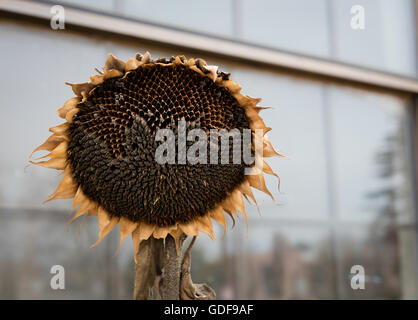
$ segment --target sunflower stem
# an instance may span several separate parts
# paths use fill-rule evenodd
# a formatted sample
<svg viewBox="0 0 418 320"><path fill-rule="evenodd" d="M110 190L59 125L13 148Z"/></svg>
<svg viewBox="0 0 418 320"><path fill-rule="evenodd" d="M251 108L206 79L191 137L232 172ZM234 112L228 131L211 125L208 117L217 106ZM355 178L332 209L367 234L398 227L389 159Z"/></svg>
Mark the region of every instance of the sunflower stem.
<svg viewBox="0 0 418 320"><path fill-rule="evenodd" d="M183 234L177 239L177 247L176 242L172 236L168 235L165 240L151 237L147 240L141 242L137 255L137 262L135 266L135 278L134 299L139 300L153 298L157 300L159 296L164 300L212 300L216 298L214 290L206 284L194 284L191 277L191 250L197 237L194 237L182 256L181 249L187 236Z"/></svg>
<svg viewBox="0 0 418 320"><path fill-rule="evenodd" d="M163 252L164 244L162 239L157 239L150 237L149 239L141 242L137 255L137 261L135 265L134 295L134 300L145 300L150 298L152 286L155 286L156 280L161 276L163 261ZM154 291L154 297L159 292L154 290Z"/></svg>
<svg viewBox="0 0 418 320"><path fill-rule="evenodd" d="M164 261L163 278L162 285L160 293L163 300L180 300L180 282L181 260L181 255L177 251L176 247L176 243L174 239L171 235L168 235L165 240L164 253ZM180 247L181 249L181 242Z"/></svg>

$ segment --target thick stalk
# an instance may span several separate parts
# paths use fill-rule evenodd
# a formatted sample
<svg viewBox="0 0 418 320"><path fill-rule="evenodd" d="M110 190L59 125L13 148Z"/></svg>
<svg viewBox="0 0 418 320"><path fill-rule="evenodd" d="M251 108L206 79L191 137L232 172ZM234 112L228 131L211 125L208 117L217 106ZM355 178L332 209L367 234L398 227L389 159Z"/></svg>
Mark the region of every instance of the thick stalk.
<svg viewBox="0 0 418 320"><path fill-rule="evenodd" d="M211 300L216 298L216 295L212 288L205 284L194 284L191 278L190 270L191 266L191 249L197 237L194 237L182 257L181 252L181 248L186 237L184 234L178 240L178 248L173 237L169 234L164 240L151 237L147 240L141 242L137 256L137 261L135 267L135 278L134 299L139 300L149 299L152 297L157 300L160 296L162 300Z"/></svg>
<svg viewBox="0 0 418 320"><path fill-rule="evenodd" d="M164 265L163 272L162 281L160 289L160 293L163 300L180 300L180 281L181 259L180 253L177 252L176 244L174 238L170 235L168 235L165 240L164 253Z"/></svg>
<svg viewBox="0 0 418 320"><path fill-rule="evenodd" d="M134 300L145 300L151 298L151 289L154 285L156 279L161 276L163 261L163 256L162 256L164 244L162 239L157 239L150 237L149 239L141 242L136 257L134 288Z"/></svg>

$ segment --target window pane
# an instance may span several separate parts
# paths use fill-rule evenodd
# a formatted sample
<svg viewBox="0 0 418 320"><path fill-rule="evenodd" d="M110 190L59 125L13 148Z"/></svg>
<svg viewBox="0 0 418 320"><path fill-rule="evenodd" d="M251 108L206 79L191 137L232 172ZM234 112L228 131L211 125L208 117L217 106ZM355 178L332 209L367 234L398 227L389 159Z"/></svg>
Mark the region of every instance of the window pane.
<svg viewBox="0 0 418 320"><path fill-rule="evenodd" d="M178 0L174 1L154 0L125 0L121 6L120 4L119 12L128 17L138 18L170 26L184 28L190 31L205 32L203 33L231 36L233 31L233 25L232 0L221 0L201 1L197 2L192 0Z"/></svg>
<svg viewBox="0 0 418 320"><path fill-rule="evenodd" d="M326 228L303 227L285 224L272 224L265 221L258 225L250 224L247 237L244 226L238 226L225 238L218 241L222 249L213 255L208 255L207 251L214 243L206 237L201 237L193 251L192 272L195 282L207 282L216 290L218 299L335 299L333 264L330 243L330 235Z"/></svg>
<svg viewBox="0 0 418 320"><path fill-rule="evenodd" d="M298 79L277 76L271 73L240 70L234 70L232 78L243 86L243 93L256 97L263 97L262 105L274 107L261 112L267 125L273 128L268 134L274 146L283 154L290 158L286 159L274 157L266 160L274 170L276 170L281 179L281 195L277 191L277 178L270 176L266 177L268 187L277 197L279 206L273 206L271 200L266 196L262 196L263 202L262 215L270 217L281 217L287 219L299 218L310 219L328 219L327 202L326 167L324 136L324 125L323 108L322 85Z"/></svg>
<svg viewBox="0 0 418 320"><path fill-rule="evenodd" d="M341 219L346 220L368 222L375 220L387 211L393 212L401 223L412 223L414 219L414 206L413 202L414 192L412 181L412 168L410 148L411 146L409 124L411 116L408 111L409 100L357 90L350 90L331 87L328 91L329 98L328 102L331 122L331 135L336 187L335 192L338 214Z"/></svg>
<svg viewBox="0 0 418 320"><path fill-rule="evenodd" d="M397 224L393 216L386 215L380 217L366 226L361 226L354 224L345 224L338 228L338 236L337 247L339 288L340 298L347 299L416 299L418 284L417 277L416 232L415 227L406 227ZM350 271L354 265L363 267L365 275L364 289L352 290L350 277L355 274Z"/></svg>
<svg viewBox="0 0 418 320"><path fill-rule="evenodd" d="M242 6L242 30L241 35L243 39L247 41L281 49L320 56L329 56L330 50L328 36L328 25L326 7L326 0L309 1L303 0L263 0L259 1L245 0L241 2Z"/></svg>
<svg viewBox="0 0 418 320"><path fill-rule="evenodd" d="M60 0L59 2L63 4L65 9L65 5L70 5L79 7L84 8L95 9L109 12L114 10L115 6L115 1L113 0L87 0L89 1L81 0ZM51 0L47 0L45 1L49 1L55 5L57 3Z"/></svg>
<svg viewBox="0 0 418 320"><path fill-rule="evenodd" d="M410 100L400 97L377 94L360 90L351 90L334 87L327 89L331 126L332 153L335 185L333 198L337 215L342 224L338 229L337 249L339 260L340 297L352 299L377 298L394 298L415 299L418 294L417 263L417 243L413 177L411 149L412 144L410 127L411 115L408 108ZM353 290L348 279L352 265L361 265L366 269L366 290Z"/></svg>
<svg viewBox="0 0 418 320"><path fill-rule="evenodd" d="M116 230L109 235L109 239L104 239L102 243L92 250L90 246L97 240L97 222L92 219L87 219L79 232L79 221L75 222L66 230L66 223L70 217L70 213L61 211L50 211L0 208L0 241L2 245L0 252L0 299L131 299L133 290L133 276L134 264L132 254L132 246L128 240L122 247L117 257L115 256L119 235ZM53 290L50 285L53 275L49 272L54 265L64 266L65 276L65 290Z"/></svg>
<svg viewBox="0 0 418 320"><path fill-rule="evenodd" d="M330 1L332 8L332 28L333 36L332 41L335 45L333 49L334 58L341 61L413 77L417 77L417 62L414 5L414 0L343 0L341 1ZM365 11L365 28L361 30L355 30L351 28L350 22L353 16L350 12L351 7L355 5L362 5Z"/></svg>

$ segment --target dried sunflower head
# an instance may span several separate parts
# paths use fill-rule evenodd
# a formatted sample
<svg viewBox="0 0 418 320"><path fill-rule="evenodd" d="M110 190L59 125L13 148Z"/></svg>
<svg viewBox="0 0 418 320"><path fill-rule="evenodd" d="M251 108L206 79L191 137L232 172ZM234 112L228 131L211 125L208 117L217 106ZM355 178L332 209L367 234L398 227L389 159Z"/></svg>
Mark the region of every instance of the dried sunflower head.
<svg viewBox="0 0 418 320"><path fill-rule="evenodd" d="M258 129L262 131L262 157L281 156L273 148L265 133L270 130L258 114L264 108L256 105L261 100L240 94L241 87L229 79L230 75L219 71L213 66L209 66L201 59L187 59L183 56L174 57L169 60L163 58L154 60L147 53L123 62L110 54L101 73L90 77L90 82L71 85L76 97L69 99L56 113L67 122L49 129L53 134L33 152L44 150L51 151L44 158L50 157L48 161L32 162L38 165L63 171L64 176L57 189L46 201L61 198L74 198L73 209L79 206L71 221L83 215L98 217L99 235L98 243L120 222L120 243L131 233L136 251L141 241L151 237L164 238L169 234L177 240L182 233L191 236L203 231L214 239L211 218L217 221L225 228L225 212L233 218L239 209L246 219L243 197L250 198L256 203L251 187L264 191L271 196L265 185L263 172L277 176L263 159L262 170L256 174L246 175L246 169L253 167L255 163L233 162L199 163L181 162L179 141L175 141L175 162L162 164L157 161L155 155L159 146L157 136L160 129L173 129L175 139L179 138L181 121L187 129L202 129L209 137L212 129L237 130L240 134L245 130L253 133ZM255 140L253 136L249 141L250 147L254 152ZM190 140L185 147L186 151L191 149ZM228 148L232 150L233 146L228 141Z"/></svg>

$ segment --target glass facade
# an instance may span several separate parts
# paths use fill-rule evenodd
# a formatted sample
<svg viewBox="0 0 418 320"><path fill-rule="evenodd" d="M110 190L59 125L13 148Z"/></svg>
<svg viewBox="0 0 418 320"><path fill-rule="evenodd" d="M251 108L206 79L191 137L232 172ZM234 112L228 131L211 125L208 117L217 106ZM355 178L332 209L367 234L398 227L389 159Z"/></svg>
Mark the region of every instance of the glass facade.
<svg viewBox="0 0 418 320"><path fill-rule="evenodd" d="M269 176L266 180L278 203L257 191L260 215L256 207L247 205L249 225L247 230L243 219L239 219L234 229L224 234L220 226L216 227L216 243L202 234L193 250L192 274L195 282L206 282L214 288L219 299L401 299L418 298L418 262L413 126L413 95L364 86L337 83L264 67L254 67L209 56L205 60L232 74L232 78L243 86L245 94L263 98L262 105L274 107L263 112L266 122L273 130L268 133L275 146L290 159L271 159L268 164L280 174L281 190L277 190L277 178ZM40 206L41 202L54 191L59 179L53 171L34 166L26 167L30 151L48 136L46 129L56 125L60 120L53 111L74 94L64 82L83 82L104 62L109 52L124 60L149 49L154 57L177 54L176 49L154 46L152 50L141 42L67 30L58 32L35 24L1 18L0 41L3 101L0 110L0 146L3 151L0 160L0 299L74 299L128 299L132 298L134 265L131 239L126 240L115 257L119 235L116 229L94 250L88 248L97 239L97 223L88 217L78 235L80 221L66 228L71 200L59 200ZM409 76L416 77L415 22L412 12L413 1L374 1L355 1L366 8L367 19L365 31L348 30L352 1L241 1L213 1L201 5L185 0L175 2L153 1L109 1L88 1L89 7L204 33L214 34L327 59L334 59ZM66 290L50 290L50 269L53 265L64 265L67 276ZM366 290L353 290L350 286L350 270L353 265L363 265L366 272ZM83 1L62 1L79 6L87 6ZM335 26L331 35L329 25Z"/></svg>

